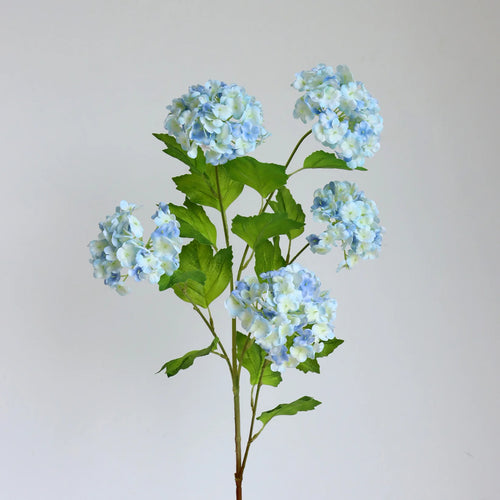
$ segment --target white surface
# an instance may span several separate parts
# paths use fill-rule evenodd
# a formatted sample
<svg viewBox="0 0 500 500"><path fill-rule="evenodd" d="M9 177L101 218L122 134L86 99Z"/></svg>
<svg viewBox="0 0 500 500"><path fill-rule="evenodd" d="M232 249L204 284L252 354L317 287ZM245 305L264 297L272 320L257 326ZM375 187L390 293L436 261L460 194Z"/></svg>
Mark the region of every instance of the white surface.
<svg viewBox="0 0 500 500"><path fill-rule="evenodd" d="M368 164L369 172L340 175L319 171L290 181L297 197L308 208L313 190L333 178L354 180L377 202L387 231L380 260L361 264L350 273L334 273L340 255L306 256L301 262L318 272L339 302L337 335L347 340L338 353L323 362L322 376L291 374L278 390L264 390L262 410L307 394L324 402L316 411L274 421L254 445L244 483L245 499L298 498L353 500L497 500L500 496L498 473L500 443L498 269L498 6L493 1L265 2L98 1L94 0L3 2L0 22L2 162L1 198L3 203L0 380L0 499L233 499L233 457L231 393L225 366L217 357L200 359L194 367L169 380L153 373L167 360L207 344L210 338L186 304L143 283L122 299L92 277L86 244L97 235L97 224L123 198L145 206L139 215L146 221L155 202L182 200L169 178L184 168L161 153L161 145L150 134L161 130L166 105L193 84L216 78L242 85L262 102L271 139L254 154L262 160L282 162L306 128L290 116L298 93L289 86L294 73L322 62L332 65L346 63L380 101L385 122L381 151ZM301 151L302 157L318 147L310 137ZM251 196L241 210L253 211Z"/></svg>

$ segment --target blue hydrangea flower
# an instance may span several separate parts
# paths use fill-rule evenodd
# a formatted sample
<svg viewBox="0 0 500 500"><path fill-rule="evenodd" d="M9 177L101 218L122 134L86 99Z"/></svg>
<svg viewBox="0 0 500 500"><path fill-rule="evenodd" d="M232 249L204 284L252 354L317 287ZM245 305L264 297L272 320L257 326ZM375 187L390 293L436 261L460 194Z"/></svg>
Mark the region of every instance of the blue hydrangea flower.
<svg viewBox="0 0 500 500"><path fill-rule="evenodd" d="M129 292L124 281L131 275L137 282L147 278L151 283L157 283L163 274L171 275L179 266L179 255L181 248L181 243L179 225L174 215L169 212L168 204L160 203L157 212L152 216L157 228L152 234L148 242L144 243L143 238L143 228L140 222L133 214L136 206L123 200L112 215L107 217L105 221L99 224L100 232L97 239L89 243L91 257L90 261L93 266L95 278L103 279L105 284L116 290L121 296Z"/></svg>
<svg viewBox="0 0 500 500"><path fill-rule="evenodd" d="M381 246L384 229L380 224L377 207L374 201L367 199L362 191L359 191L355 183L335 181L329 183L323 188L315 191L313 204L311 208L314 220L328 223L325 231L319 235L312 234L307 237L311 249L314 253L323 254L327 253L335 246L340 245L344 251L344 259L338 268L349 268L360 259L372 259L378 256Z"/></svg>
<svg viewBox="0 0 500 500"><path fill-rule="evenodd" d="M283 372L287 367L295 367L309 358L313 359L324 347L323 341L334 338L334 322L337 304L336 300L329 297L328 292L319 290L321 285L315 274L296 263L294 263L275 271L260 274L261 281L255 276L237 282L234 290L226 301L226 306L231 316L240 320L242 328L248 332L258 345L266 351L268 360L272 361L271 370Z"/></svg>
<svg viewBox="0 0 500 500"><path fill-rule="evenodd" d="M269 135L263 126L263 121L261 105L254 97L248 95L244 89L234 84L230 85L214 80L210 80L203 85L196 85L189 88L189 93L173 100L172 104L166 107L169 111L165 121L165 129L173 136L191 158L196 158L199 146L203 151L207 162L214 165L222 164L237 157L246 155L252 151Z"/></svg>
<svg viewBox="0 0 500 500"><path fill-rule="evenodd" d="M383 122L377 100L367 91L363 83L354 80L348 66L338 66L336 70L322 63L309 71L303 71L297 74L292 86L305 94L297 100L294 111L294 117L299 119L305 123L318 117L318 121L312 126L312 131L317 140L326 146L333 149L338 157L346 161L348 167L353 169L364 165L365 158L373 156L380 146L379 138L383 127Z"/></svg>

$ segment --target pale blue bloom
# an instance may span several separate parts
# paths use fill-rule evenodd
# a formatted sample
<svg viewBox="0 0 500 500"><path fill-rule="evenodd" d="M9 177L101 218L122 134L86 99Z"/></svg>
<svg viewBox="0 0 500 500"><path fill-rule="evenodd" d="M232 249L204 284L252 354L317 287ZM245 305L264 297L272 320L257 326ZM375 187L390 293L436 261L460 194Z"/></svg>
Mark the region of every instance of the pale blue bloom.
<svg viewBox="0 0 500 500"><path fill-rule="evenodd" d="M310 70L297 73L292 86L305 94L296 101L293 115L305 123L318 116L318 121L312 126L312 131L317 140L325 146L332 148L337 156L346 162L348 167L352 169L363 166L366 157L371 157L380 147L379 137L384 126L377 100L367 91L363 83L354 80L348 66L337 66L336 72L330 67L321 64Z"/></svg>
<svg viewBox="0 0 500 500"><path fill-rule="evenodd" d="M169 209L168 204L161 202L158 205L158 209L151 217L154 221L157 226L162 226L160 225L166 224L172 221L175 221L175 216L170 213Z"/></svg>
<svg viewBox="0 0 500 500"><path fill-rule="evenodd" d="M337 114L333 111L328 109L325 111L320 113L318 122L313 125L313 133L318 140L324 145L332 148L338 145L344 138L348 130L348 123L345 121L340 121Z"/></svg>
<svg viewBox="0 0 500 500"><path fill-rule="evenodd" d="M144 278L144 274L143 270L139 265L135 265L133 268L128 271L130 277L131 275L135 280L136 281L142 281Z"/></svg>
<svg viewBox="0 0 500 500"><path fill-rule="evenodd" d="M130 240L125 243L117 250L116 254L119 261L122 267L129 268L133 267L135 263L137 254L141 247L135 240Z"/></svg>
<svg viewBox="0 0 500 500"><path fill-rule="evenodd" d="M352 74L349 69L346 65L338 65L336 69L336 75L339 80L340 84L346 84L353 81L353 77Z"/></svg>
<svg viewBox="0 0 500 500"><path fill-rule="evenodd" d="M285 345L278 345L270 348L268 358L272 363L271 367L274 368L279 368L274 370L274 371L278 371L283 372L285 367L291 366L290 361L290 357L288 353L287 349ZM299 361L296 359L294 359L297 365ZM283 368L282 370L278 369Z"/></svg>
<svg viewBox="0 0 500 500"><path fill-rule="evenodd" d="M271 370L283 372L287 367L295 367L308 358L313 359L323 348L323 341L333 338L333 322L335 318L337 304L335 300L329 297L328 292L321 291L319 281L315 274L296 263L294 263L275 271L260 274L261 283L255 275L237 282L234 290L225 302L230 315L239 319L243 329L247 331L257 344L266 351L268 360L272 361Z"/></svg>
<svg viewBox="0 0 500 500"><path fill-rule="evenodd" d="M215 165L222 164L237 157L246 155L251 152L269 135L263 126L263 121L261 105L241 87L214 80L210 80L203 85L196 85L189 88L189 93L173 101L167 108L169 112L165 121L165 128L176 140L191 158L196 158L199 146L202 150L208 163Z"/></svg>
<svg viewBox="0 0 500 500"><path fill-rule="evenodd" d="M136 206L123 200L112 215L107 217L105 221L99 224L100 232L98 239L90 242L89 246L94 273L94 277L104 280L105 284L116 290L122 296L128 291L124 284L128 275L139 281L146 279L153 283L157 283L163 274L171 275L179 266L179 255L181 248L181 243L179 225L174 215L169 212L168 204L160 203L157 211L152 217L158 227L153 233L147 243L143 241L143 228L139 220L133 214Z"/></svg>
<svg viewBox="0 0 500 500"><path fill-rule="evenodd" d="M372 259L378 256L381 246L384 229L380 224L376 203L366 198L363 192L359 191L355 183L335 181L329 183L322 189L315 190L313 203L311 210L315 220L328 223L325 231L319 235L311 234L306 238L312 251L319 254L326 254L335 246L340 245L344 251L344 258L338 269L345 267L350 268L360 259Z"/></svg>
<svg viewBox="0 0 500 500"><path fill-rule="evenodd" d="M290 353L292 357L296 359L299 363L303 362L308 358L314 358L316 353L313 347L315 340L313 332L309 329L304 329L301 333L294 337L293 344L290 348Z"/></svg>

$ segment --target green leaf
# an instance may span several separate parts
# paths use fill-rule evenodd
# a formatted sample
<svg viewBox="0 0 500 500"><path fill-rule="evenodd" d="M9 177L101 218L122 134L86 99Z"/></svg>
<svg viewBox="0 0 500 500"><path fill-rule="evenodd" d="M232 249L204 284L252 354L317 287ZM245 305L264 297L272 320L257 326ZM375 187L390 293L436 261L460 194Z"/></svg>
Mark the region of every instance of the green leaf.
<svg viewBox="0 0 500 500"><path fill-rule="evenodd" d="M367 169L363 167L357 167L354 169L349 168L344 160L337 158L335 154L320 150L313 153L307 157L304 161L303 169L312 168L327 168L347 170L354 170L367 171Z"/></svg>
<svg viewBox="0 0 500 500"><path fill-rule="evenodd" d="M231 247L219 250L214 256L212 248L208 245L204 245L195 240L183 247L180 256L180 262L179 271L184 272L200 271L207 277L203 284L190 279L184 283L178 283L173 286L175 292L181 299L195 304L205 308L226 289L231 279L232 261L232 251Z"/></svg>
<svg viewBox="0 0 500 500"><path fill-rule="evenodd" d="M219 181L224 211L236 200L243 190L243 184L232 179L228 174L224 165L218 166L216 171L216 167L212 165L208 165L206 174L205 175L216 194L217 192L217 184L216 173L218 169L218 173ZM215 208L219 209L219 203Z"/></svg>
<svg viewBox="0 0 500 500"><path fill-rule="evenodd" d="M261 347L256 344L254 340L249 338L241 332L237 332L237 354L243 366L250 373L250 383L254 385L258 384L263 361L265 361L266 353ZM271 370L270 365L267 365L264 369L262 380L262 384L277 387L282 380L281 374Z"/></svg>
<svg viewBox="0 0 500 500"><path fill-rule="evenodd" d="M329 340L323 341L324 346L322 351L316 354L316 358L325 357L332 353L332 352L344 342L344 340L335 338Z"/></svg>
<svg viewBox="0 0 500 500"><path fill-rule="evenodd" d="M279 236L273 238L274 244L267 240L262 241L255 247L255 271L258 277L261 273L279 269L285 265L285 260L281 254L281 249L279 245Z"/></svg>
<svg viewBox="0 0 500 500"><path fill-rule="evenodd" d="M297 369L305 373L311 372L320 374L320 367L318 361L314 359L307 358L305 361L296 366Z"/></svg>
<svg viewBox="0 0 500 500"><path fill-rule="evenodd" d="M252 157L245 156L232 160L225 164L228 175L234 180L247 185L256 190L262 197L266 197L276 189L287 182L288 176L285 172L285 166L272 163L262 163Z"/></svg>
<svg viewBox="0 0 500 500"><path fill-rule="evenodd" d="M195 173L173 177L173 180L178 190L185 194L192 202L206 206L209 206L218 209L220 208L219 201L217 197L217 193L207 181L206 177L203 174Z"/></svg>
<svg viewBox="0 0 500 500"><path fill-rule="evenodd" d="M285 213L289 219L293 220L301 224L299 228L290 230L287 234L290 239L294 239L301 235L304 231L305 215L300 204L296 202L288 189L284 186L278 189L276 197L276 201L271 201L270 205L275 213Z"/></svg>
<svg viewBox="0 0 500 500"><path fill-rule="evenodd" d="M283 415L294 415L300 411L307 411L312 410L322 402L320 402L308 396L305 396L291 403L281 404L276 407L272 410L263 412L257 419L261 421L265 426L273 417Z"/></svg>
<svg viewBox="0 0 500 500"><path fill-rule="evenodd" d="M305 361L299 364L296 368L301 371L305 373L311 372L320 374L320 366L317 360L319 358L325 357L332 353L337 347L341 345L344 341L340 339L335 338L329 340L323 341L323 350L316 354L314 359L309 358Z"/></svg>
<svg viewBox="0 0 500 500"><path fill-rule="evenodd" d="M207 165L204 173L195 172L173 178L178 190L184 193L192 202L212 207L220 211L220 203L217 188L216 167L212 165ZM219 178L219 182L223 207L225 211L230 205L239 195L243 189L243 184L232 179L228 175L223 165L218 167Z"/></svg>
<svg viewBox="0 0 500 500"><path fill-rule="evenodd" d="M189 166L192 172L204 172L206 169L206 162L203 153L199 147L198 149L197 158L190 158L173 136L166 134L158 134L154 133L153 136L163 142L167 147L167 149L162 150L167 154L179 160Z"/></svg>
<svg viewBox="0 0 500 500"><path fill-rule="evenodd" d="M216 248L216 228L210 220L201 206L191 202L187 197L184 203L185 207L169 204L170 211L174 214L180 224L180 236L195 239L201 243L211 245Z"/></svg>
<svg viewBox="0 0 500 500"><path fill-rule="evenodd" d="M176 283L184 283L190 280L198 283L203 285L206 281L206 277L204 273L200 271L196 270L188 271L182 271L178 269L170 276L165 274L160 277L159 284L159 291L163 291L173 287Z"/></svg>
<svg viewBox="0 0 500 500"><path fill-rule="evenodd" d="M237 216L233 219L231 228L232 232L248 243L250 247L255 249L259 243L270 238L281 234L285 234L292 229L297 229L303 225L288 218L286 214L281 213L279 214L263 213L257 216L247 217Z"/></svg>
<svg viewBox="0 0 500 500"><path fill-rule="evenodd" d="M205 356L209 354L215 350L217 346L218 340L214 338L214 340L207 348L199 350L194 350L187 353L183 356L165 363L162 367L157 373L164 371L169 378L177 374L180 370L185 369L193 365L195 359L199 357Z"/></svg>

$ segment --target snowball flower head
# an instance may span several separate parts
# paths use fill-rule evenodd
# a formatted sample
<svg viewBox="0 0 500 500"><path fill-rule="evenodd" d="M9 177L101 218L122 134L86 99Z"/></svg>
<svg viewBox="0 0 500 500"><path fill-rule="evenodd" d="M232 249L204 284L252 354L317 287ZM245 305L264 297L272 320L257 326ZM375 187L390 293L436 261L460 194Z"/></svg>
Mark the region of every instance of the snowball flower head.
<svg viewBox="0 0 500 500"><path fill-rule="evenodd" d="M95 278L104 279L104 283L123 295L129 292L124 281L131 275L138 281L146 279L152 283L157 283L163 274L171 275L179 266L179 255L181 248L181 243L179 225L174 215L169 212L168 204L160 203L157 212L152 216L157 227L147 243L143 243L143 228L140 222L133 214L136 206L123 200L112 215L107 217L105 221L99 224L101 230L97 239L89 243L91 257L90 261L93 266Z"/></svg>
<svg viewBox="0 0 500 500"><path fill-rule="evenodd" d="M295 367L309 358L314 359L316 354L322 351L324 341L334 338L334 322L337 304L335 299L329 297L328 292L319 290L321 285L315 274L295 262L278 270L262 273L259 279L254 276L237 282L234 290L226 301L226 307L232 317L239 318L242 328L246 330L259 346L265 350L272 370L283 372L286 368Z"/></svg>
<svg viewBox="0 0 500 500"><path fill-rule="evenodd" d="M203 85L196 85L189 88L189 92L181 97L173 100L172 104L166 107L169 111L165 121L165 129L173 136L191 158L196 158L199 146L203 151L207 162L214 165L222 164L237 157L246 155L252 151L269 135L263 126L263 119L261 105L254 97L248 95L244 89L234 84L230 85L214 80L209 80Z"/></svg>
<svg viewBox="0 0 500 500"><path fill-rule="evenodd" d="M329 252L333 246L340 245L344 251L344 259L338 268L349 268L360 259L373 259L378 256L381 246L384 229L380 224L379 213L375 202L366 198L363 192L358 190L356 183L335 181L329 183L323 188L315 191L313 204L311 208L314 220L327 223L326 230L319 235L312 234L307 237L311 250L315 253L324 254Z"/></svg>
<svg viewBox="0 0 500 500"><path fill-rule="evenodd" d="M380 146L379 138L383 127L383 122L377 100L367 91L363 83L359 81L354 81L352 74L347 66L339 66L335 69L324 64L320 64L311 70L298 73L292 86L305 94L296 101L294 116L305 123L318 117L318 121L312 126L312 131L317 140L327 147L334 149L337 156L346 162L348 167L353 169L364 165L365 158L373 156Z"/></svg>

